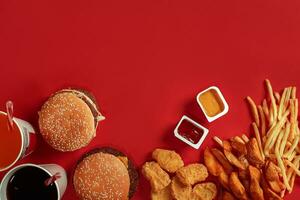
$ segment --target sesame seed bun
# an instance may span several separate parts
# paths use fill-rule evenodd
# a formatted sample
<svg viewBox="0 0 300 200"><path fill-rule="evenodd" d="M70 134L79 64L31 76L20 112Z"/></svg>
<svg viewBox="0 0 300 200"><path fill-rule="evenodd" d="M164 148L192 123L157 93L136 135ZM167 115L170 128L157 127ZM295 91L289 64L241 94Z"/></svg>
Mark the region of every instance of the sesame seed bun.
<svg viewBox="0 0 300 200"><path fill-rule="evenodd" d="M115 149L108 147L104 147L102 148L98 148L91 151L82 156L82 158L78 161L73 177L73 183L76 193L81 200L89 199L90 200L123 200L132 198L137 188L138 182L138 173L133 164L131 160L126 157L123 153ZM124 160L129 161L124 164ZM90 187L96 185L99 187Z"/></svg>
<svg viewBox="0 0 300 200"><path fill-rule="evenodd" d="M96 102L86 94L86 92L74 89L65 89L60 91L59 91L50 97L44 104L39 112L39 127L41 135L48 144L58 151L73 151L86 146L95 136L98 123L102 116L98 110Z"/></svg>

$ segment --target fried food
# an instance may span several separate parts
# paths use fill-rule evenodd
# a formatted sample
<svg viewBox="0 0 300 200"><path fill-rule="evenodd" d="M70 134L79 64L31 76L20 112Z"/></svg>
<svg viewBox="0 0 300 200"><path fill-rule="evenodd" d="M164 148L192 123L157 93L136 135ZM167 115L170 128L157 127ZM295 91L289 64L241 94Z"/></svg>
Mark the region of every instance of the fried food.
<svg viewBox="0 0 300 200"><path fill-rule="evenodd" d="M247 150L248 152L247 156L249 163L256 167L261 168L263 166L264 162L263 158L262 157L261 153L258 146L258 142L257 142L256 138L251 138L249 142L248 142L246 146L247 146Z"/></svg>
<svg viewBox="0 0 300 200"><path fill-rule="evenodd" d="M160 167L158 163L154 162L147 162L143 165L142 170L142 172L143 174L150 183L153 191L156 192L157 192L163 189L169 185L171 181L169 175Z"/></svg>
<svg viewBox="0 0 300 200"><path fill-rule="evenodd" d="M250 192L252 199L259 200L264 200L264 196L262 188L260 187L260 183L261 175L260 171L256 168L250 165L248 169L249 170L250 180Z"/></svg>
<svg viewBox="0 0 300 200"><path fill-rule="evenodd" d="M260 152L261 155L263 160L265 159L265 157L262 146L262 141L257 125L254 123L252 123L252 127L255 134L255 137L257 141Z"/></svg>
<svg viewBox="0 0 300 200"><path fill-rule="evenodd" d="M230 193L226 191L224 191L222 195L222 200L236 200L236 198Z"/></svg>
<svg viewBox="0 0 300 200"><path fill-rule="evenodd" d="M213 148L212 147L211 152L219 162L222 166L226 173L229 174L233 171L233 167L232 166L227 159L223 153L223 151L222 153L219 149L215 148Z"/></svg>
<svg viewBox="0 0 300 200"><path fill-rule="evenodd" d="M244 171L245 167L234 154L229 151L225 149L224 148L224 153L229 162L233 165L240 169L243 169Z"/></svg>
<svg viewBox="0 0 300 200"><path fill-rule="evenodd" d="M157 162L161 167L163 169L170 173L174 173L180 168L184 166L184 163L180 155L175 152L175 151L160 149L155 149L152 154L152 158L157 161Z"/></svg>
<svg viewBox="0 0 300 200"><path fill-rule="evenodd" d="M248 199L245 188L244 187L240 181L238 177L238 174L236 172L232 172L229 178L229 186L231 190L235 196L236 197L239 199L244 200L248 200Z"/></svg>
<svg viewBox="0 0 300 200"><path fill-rule="evenodd" d="M187 200L191 199L192 191L192 187L190 186L191 185L187 186L182 183L181 182L177 176L176 176L172 179L171 186L171 193L173 198L177 200Z"/></svg>
<svg viewBox="0 0 300 200"><path fill-rule="evenodd" d="M192 195L192 200L214 200L217 195L217 188L215 184L211 182L206 182L208 183L202 183L198 184L193 188Z"/></svg>
<svg viewBox="0 0 300 200"><path fill-rule="evenodd" d="M258 111L256 105L252 99L250 98L252 97L247 96L247 98L246 98L250 107L251 113L254 120L258 127L260 124L260 123Z"/></svg>
<svg viewBox="0 0 300 200"><path fill-rule="evenodd" d="M273 163L274 162L268 161L265 167L265 176L268 183L272 190L276 192L276 193L280 193L281 191L285 189L285 187L283 183L281 181L279 176L280 168L278 171L278 167Z"/></svg>
<svg viewBox="0 0 300 200"><path fill-rule="evenodd" d="M209 148L206 148L204 152L204 162L210 174L214 175L212 176L217 176L223 171L224 171L223 167L221 165L212 153Z"/></svg>
<svg viewBox="0 0 300 200"><path fill-rule="evenodd" d="M272 200L282 200L282 198L277 194L270 189L268 188L267 192L266 193L267 199Z"/></svg>
<svg viewBox="0 0 300 200"><path fill-rule="evenodd" d="M232 150L232 148L230 142L226 140L224 140L223 143L223 149L231 152Z"/></svg>
<svg viewBox="0 0 300 200"><path fill-rule="evenodd" d="M206 166L202 164L197 164L191 164L181 168L176 172L176 175L181 182L185 185L193 185L196 183L206 180L206 179L208 176L208 172Z"/></svg>
<svg viewBox="0 0 300 200"><path fill-rule="evenodd" d="M230 190L229 185L229 177L225 172L221 172L219 176L218 175L218 180L223 187L228 190Z"/></svg>
<svg viewBox="0 0 300 200"><path fill-rule="evenodd" d="M168 186L161 190L162 191L156 192L151 192L151 200L171 200L173 199L171 193L171 185L168 185Z"/></svg>
<svg viewBox="0 0 300 200"><path fill-rule="evenodd" d="M245 168L246 170L248 168L249 164L249 163L246 157L248 155L241 155L243 156L239 156L238 159Z"/></svg>
<svg viewBox="0 0 300 200"><path fill-rule="evenodd" d="M247 153L247 149L245 143L240 142L236 140L232 140L231 143L232 149L236 151L236 153L237 151L239 155L246 155Z"/></svg>

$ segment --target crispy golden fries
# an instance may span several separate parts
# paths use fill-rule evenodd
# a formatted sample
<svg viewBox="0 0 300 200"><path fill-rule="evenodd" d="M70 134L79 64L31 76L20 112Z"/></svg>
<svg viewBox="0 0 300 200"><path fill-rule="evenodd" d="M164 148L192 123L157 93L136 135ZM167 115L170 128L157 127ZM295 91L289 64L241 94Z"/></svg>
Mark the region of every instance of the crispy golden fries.
<svg viewBox="0 0 300 200"><path fill-rule="evenodd" d="M274 92L270 81L266 79L266 96L263 100L261 105L256 105L250 96L246 98L253 121L251 125L254 135L249 137L244 134L223 141L219 138L215 137L214 139L222 150L215 148L211 149L211 154L215 157L218 162L217 167L212 163L208 163L219 181L221 185L227 192L223 195L223 199L252 199L267 199L282 200L287 192L291 193L295 183L295 178L300 175L300 134L298 120L298 101L295 87L290 86L285 88L279 92Z"/></svg>
<svg viewBox="0 0 300 200"><path fill-rule="evenodd" d="M260 122L257 108L254 102L251 98L252 97L247 96L249 97L246 98L249 104L252 115L252 116L254 120L258 127L260 123Z"/></svg>

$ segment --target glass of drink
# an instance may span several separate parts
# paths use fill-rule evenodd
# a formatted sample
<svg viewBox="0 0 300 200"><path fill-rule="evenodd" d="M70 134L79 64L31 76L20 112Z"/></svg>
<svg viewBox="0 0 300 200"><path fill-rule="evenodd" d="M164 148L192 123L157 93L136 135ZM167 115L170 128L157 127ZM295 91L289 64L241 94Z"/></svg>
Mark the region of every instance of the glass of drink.
<svg viewBox="0 0 300 200"><path fill-rule="evenodd" d="M65 170L61 166L54 164L37 165L33 164L23 164L14 168L7 173L4 177L0 185L0 200L13 200L32 199L55 200L60 200L65 192L67 185L67 176Z"/></svg>
<svg viewBox="0 0 300 200"><path fill-rule="evenodd" d="M12 116L11 122L11 126L8 118L8 114L4 112L0 111L0 172L6 170L10 168L19 160L33 152L36 144L36 136L35 131L31 124L23 120L13 117Z"/></svg>

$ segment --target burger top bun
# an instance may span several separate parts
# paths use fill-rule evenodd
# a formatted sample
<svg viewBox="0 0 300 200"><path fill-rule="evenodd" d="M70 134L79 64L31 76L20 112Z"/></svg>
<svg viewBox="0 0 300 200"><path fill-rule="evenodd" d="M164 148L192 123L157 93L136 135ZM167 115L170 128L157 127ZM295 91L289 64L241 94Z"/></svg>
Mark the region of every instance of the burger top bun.
<svg viewBox="0 0 300 200"><path fill-rule="evenodd" d="M96 130L95 119L91 110L87 103L76 95L75 93L69 92L60 92L50 97L42 107L39 113L39 124L40 132L45 141L55 149L61 151L73 151L81 148L87 145L92 139L95 135Z"/></svg>
<svg viewBox="0 0 300 200"><path fill-rule="evenodd" d="M100 153L94 153L84 158L78 164L75 170L73 178L73 182L76 193L80 200L127 200L129 191L130 184L130 180L129 175L127 169L120 159L113 155L106 153L98 152Z"/></svg>

